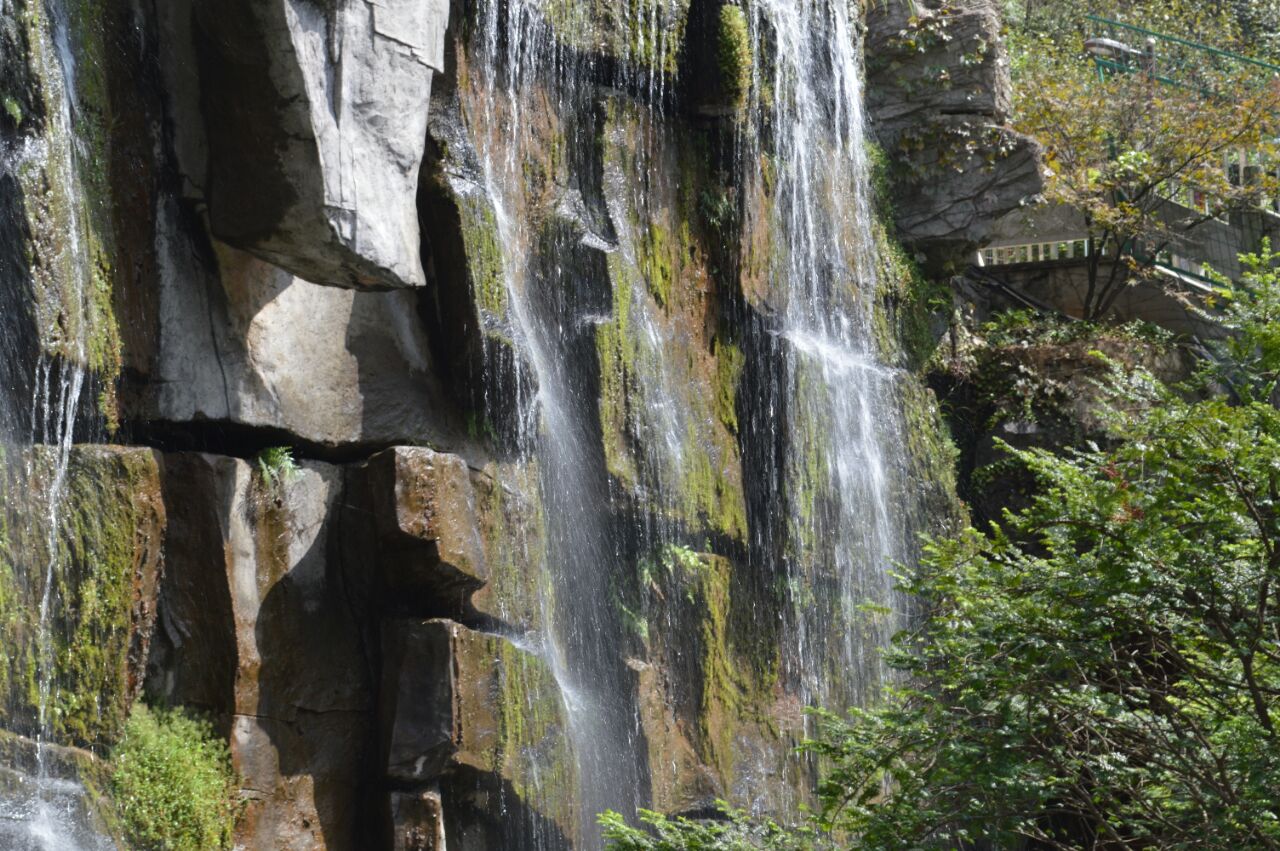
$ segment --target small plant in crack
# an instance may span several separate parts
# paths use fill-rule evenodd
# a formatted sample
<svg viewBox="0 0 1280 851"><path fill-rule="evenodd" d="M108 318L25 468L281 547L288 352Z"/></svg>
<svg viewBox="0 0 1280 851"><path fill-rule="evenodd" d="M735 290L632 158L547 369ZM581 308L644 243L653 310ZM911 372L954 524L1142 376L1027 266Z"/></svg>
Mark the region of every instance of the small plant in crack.
<svg viewBox="0 0 1280 851"><path fill-rule="evenodd" d="M261 481L265 489L272 491L280 489L299 474L300 469L293 457L292 448L283 446L267 448L258 453L256 460Z"/></svg>

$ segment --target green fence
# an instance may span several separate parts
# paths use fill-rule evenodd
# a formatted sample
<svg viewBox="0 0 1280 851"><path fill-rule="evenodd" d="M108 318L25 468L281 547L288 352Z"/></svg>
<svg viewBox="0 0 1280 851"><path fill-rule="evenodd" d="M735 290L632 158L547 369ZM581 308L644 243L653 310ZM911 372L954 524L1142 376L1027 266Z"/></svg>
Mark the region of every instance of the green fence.
<svg viewBox="0 0 1280 851"><path fill-rule="evenodd" d="M1177 86L1213 89L1225 79L1236 83L1251 79L1261 84L1280 79L1280 66L1199 43L1160 33L1138 26L1091 15L1085 18L1094 27L1095 34L1087 43L1100 75L1143 72L1164 83Z"/></svg>

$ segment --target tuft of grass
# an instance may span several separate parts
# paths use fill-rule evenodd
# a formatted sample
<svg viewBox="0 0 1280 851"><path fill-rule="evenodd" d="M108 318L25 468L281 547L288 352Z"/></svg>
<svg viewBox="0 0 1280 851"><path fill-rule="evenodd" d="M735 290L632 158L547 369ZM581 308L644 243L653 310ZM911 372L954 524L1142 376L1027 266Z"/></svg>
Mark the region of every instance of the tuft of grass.
<svg viewBox="0 0 1280 851"><path fill-rule="evenodd" d="M226 743L214 731L210 724L177 710L159 711L138 703L127 721L123 738L113 753L112 792L130 841L137 851L217 851L230 848L238 809L236 777Z"/></svg>

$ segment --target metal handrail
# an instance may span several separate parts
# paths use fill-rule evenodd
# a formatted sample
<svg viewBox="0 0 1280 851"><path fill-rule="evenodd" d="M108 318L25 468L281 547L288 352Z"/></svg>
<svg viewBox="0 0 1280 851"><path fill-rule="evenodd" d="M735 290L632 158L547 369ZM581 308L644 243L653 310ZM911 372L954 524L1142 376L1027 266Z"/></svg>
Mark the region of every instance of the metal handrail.
<svg viewBox="0 0 1280 851"><path fill-rule="evenodd" d="M1223 58L1262 68L1280 75L1280 66L1265 61L1224 50L1200 43L1148 29L1140 26L1093 15L1086 15L1085 19L1094 23L1129 31L1146 37L1176 44Z"/></svg>
<svg viewBox="0 0 1280 851"><path fill-rule="evenodd" d="M1013 266L1042 266L1046 264L1083 261L1098 254L1117 263L1122 255L1127 254L1146 266L1211 286L1216 285L1216 281L1201 271L1179 267L1172 257L1177 257L1204 269L1208 265L1194 258L1171 255L1170 262L1132 250L1117 252L1115 244L1110 242L1100 250L1093 240L1083 237L1070 240L1038 241L980 248L973 261L973 267L980 269L1007 268Z"/></svg>

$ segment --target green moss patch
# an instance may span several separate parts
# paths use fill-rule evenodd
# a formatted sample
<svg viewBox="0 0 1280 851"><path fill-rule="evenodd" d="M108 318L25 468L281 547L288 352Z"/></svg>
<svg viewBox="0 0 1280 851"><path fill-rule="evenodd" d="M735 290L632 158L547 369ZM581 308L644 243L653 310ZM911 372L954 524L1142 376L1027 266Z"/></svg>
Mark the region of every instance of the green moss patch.
<svg viewBox="0 0 1280 851"><path fill-rule="evenodd" d="M7 649L0 667L0 692L9 697L0 709L0 726L30 735L38 730L42 658L48 654L54 670L46 723L52 739L100 751L119 737L141 672L135 638L154 611L154 596L162 545L164 516L155 457L150 451L74 450L66 475L64 498L56 510L57 527L54 535L48 535L49 498L56 460L52 450L38 448L9 468L0 485L0 643ZM39 615L47 574L51 574L49 633L42 639Z"/></svg>
<svg viewBox="0 0 1280 851"><path fill-rule="evenodd" d="M735 5L726 5L720 8L717 33L716 52L722 89L728 102L737 107L744 105L752 79L753 58L748 23L743 9Z"/></svg>

